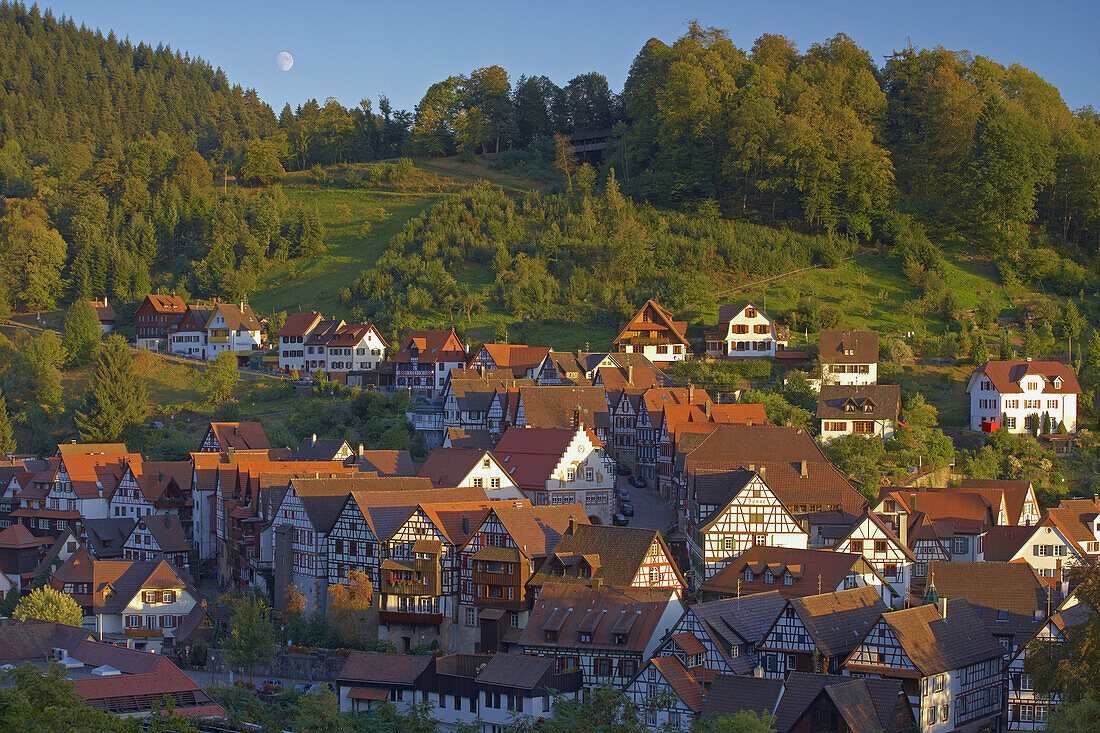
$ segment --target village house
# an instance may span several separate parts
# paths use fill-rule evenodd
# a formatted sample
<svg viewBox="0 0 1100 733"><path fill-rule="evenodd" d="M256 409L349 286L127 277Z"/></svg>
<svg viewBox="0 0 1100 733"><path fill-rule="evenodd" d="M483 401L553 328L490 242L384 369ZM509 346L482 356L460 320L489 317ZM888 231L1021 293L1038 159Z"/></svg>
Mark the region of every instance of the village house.
<svg viewBox="0 0 1100 733"><path fill-rule="evenodd" d="M218 453L231 450L238 451L267 451L271 447L261 422L211 422L201 443L200 452L209 452Z"/></svg>
<svg viewBox="0 0 1100 733"><path fill-rule="evenodd" d="M397 712L404 713L416 701L419 682L427 676L434 659L431 655L405 655L374 652L351 651L336 680L336 690L341 712L369 712L378 700L389 700L395 707Z"/></svg>
<svg viewBox="0 0 1100 733"><path fill-rule="evenodd" d="M342 463L353 462L357 454L346 440L338 439L318 439L315 433L300 440L299 445L291 455L291 460L300 461L338 461Z"/></svg>
<svg viewBox="0 0 1100 733"><path fill-rule="evenodd" d="M114 328L116 324L116 313L114 309L108 302L107 297L100 299L92 299L89 301L96 314L97 319L104 334L109 334Z"/></svg>
<svg viewBox="0 0 1100 733"><path fill-rule="evenodd" d="M784 329L780 328L766 313L751 302L721 305L719 309L718 331L705 334L707 355L716 358L753 359L774 358L777 352L786 349L788 339Z"/></svg>
<svg viewBox="0 0 1100 733"><path fill-rule="evenodd" d="M213 361L222 353L227 351L235 354L240 358L247 358L251 352L262 347L262 325L248 304L242 302L235 304L216 302L205 325L207 349L206 360Z"/></svg>
<svg viewBox="0 0 1100 733"><path fill-rule="evenodd" d="M1074 433L1077 427L1077 398L1082 389L1072 368L1058 362L1022 360L989 361L975 369L968 382L966 391L970 396L970 430L990 432L1001 429L1014 433L1050 434L1062 431Z"/></svg>
<svg viewBox="0 0 1100 733"><path fill-rule="evenodd" d="M44 555L53 545L54 540L49 537L35 536L26 527L17 524L0 530L0 591L6 595L13 588L20 591L30 588L37 574L41 569L41 562ZM71 536L69 530L64 530L64 534Z"/></svg>
<svg viewBox="0 0 1100 733"><path fill-rule="evenodd" d="M468 356L466 348L453 329L446 331L436 331L420 330L410 331L392 357L396 389L408 389L412 394L432 399L442 393L451 369L461 369L465 367Z"/></svg>
<svg viewBox="0 0 1100 733"><path fill-rule="evenodd" d="M917 558L909 547L908 536L908 521L904 517L900 524L900 537L886 519L871 511L866 511L847 535L835 547L836 551L862 555L890 585L899 604L904 604L909 597L912 568Z"/></svg>
<svg viewBox="0 0 1100 733"><path fill-rule="evenodd" d="M561 584L598 584L602 586L645 588L660 588L672 592L680 598L688 586L660 532L641 528L583 524L571 521L567 530L527 584L536 598L546 586Z"/></svg>
<svg viewBox="0 0 1100 733"><path fill-rule="evenodd" d="M315 312L290 314L276 335L280 370L288 374L297 372L299 376L307 372L305 354L305 339L325 318L319 313Z"/></svg>
<svg viewBox="0 0 1100 733"><path fill-rule="evenodd" d="M129 560L146 561L167 561L177 570L190 571L191 545L186 536L178 514L161 514L159 515L146 515L137 519L133 529L123 545L122 557Z"/></svg>
<svg viewBox="0 0 1100 733"><path fill-rule="evenodd" d="M651 299L644 304L629 321L621 324L620 332L612 342L619 353L640 353L656 364L668 364L685 359L689 354L690 345L686 337L687 323L683 321L676 321L670 312Z"/></svg>
<svg viewBox="0 0 1100 733"><path fill-rule="evenodd" d="M861 555L820 549L796 549L758 545L751 548L729 564L720 572L703 583L700 589L707 598L737 598L761 593L778 592L784 598L793 598L865 587L873 587L886 605L892 607L903 602L878 570Z"/></svg>
<svg viewBox="0 0 1100 733"><path fill-rule="evenodd" d="M516 405L513 425L517 427L544 428L574 428L581 423L591 430L602 444L606 445L610 439L610 418L606 392L601 386L519 386L518 391L518 400Z"/></svg>
<svg viewBox="0 0 1100 733"><path fill-rule="evenodd" d="M985 536L983 560L1008 563L1017 562L1027 563L1048 585L1059 587L1066 579L1066 570L1085 565L1091 564L1091 558L1085 553L1084 548L1074 537L1069 527L1063 524L1060 517L1063 513L1055 509L1034 526L998 526L991 528Z"/></svg>
<svg viewBox="0 0 1100 733"><path fill-rule="evenodd" d="M590 519L601 524L610 524L613 510L614 468L599 439L591 429L579 424L572 428L551 428L515 427L507 429L492 455L514 482L535 505L582 504Z"/></svg>
<svg viewBox="0 0 1100 733"><path fill-rule="evenodd" d="M779 501L758 472L739 469L731 472L697 477L695 486L697 511L710 510L693 518L694 530L687 541L693 560L701 567L700 579L705 581L713 577L733 560L754 546L762 546L807 549L808 534L795 517Z"/></svg>
<svg viewBox="0 0 1100 733"><path fill-rule="evenodd" d="M612 372L617 372L621 378L629 370L633 370L627 382L640 386L669 386L669 379L654 363L642 353L606 352L556 352L551 350L535 373L536 384L543 386L592 386L602 379L602 374L606 369L609 378L614 379Z"/></svg>
<svg viewBox="0 0 1100 733"><path fill-rule="evenodd" d="M683 613L684 607L675 591L665 588L642 588L572 583L549 583L542 588L531 612L529 621L520 638L519 645L524 654L555 658L557 671L579 668L583 674L586 691L605 683L620 688L633 679Z"/></svg>
<svg viewBox="0 0 1100 733"><path fill-rule="evenodd" d="M342 319L334 319L332 320L325 320L315 325L304 338L305 368L300 376L313 375L319 371L323 374L327 365L327 345L335 338L338 331L346 325Z"/></svg>
<svg viewBox="0 0 1100 733"><path fill-rule="evenodd" d="M687 731L701 713L708 690L708 684L715 676L699 663L703 653L697 648L693 648L698 653L686 655L686 660L674 655L653 657L647 661L637 676L624 686L624 694L644 712L646 726L653 731Z"/></svg>
<svg viewBox="0 0 1100 733"><path fill-rule="evenodd" d="M459 607L457 612L460 622L451 638L458 651L481 653L507 652L518 643L520 634L526 626L532 599L528 592L528 581L570 528L587 522L582 505L531 506L527 501L511 505L494 505L460 549Z"/></svg>
<svg viewBox="0 0 1100 733"><path fill-rule="evenodd" d="M431 479L433 487L442 488L467 488L484 489L487 497L494 500L525 499L524 494L508 472L490 451L473 449L469 450L450 448L436 448L418 471L418 476Z"/></svg>
<svg viewBox="0 0 1100 733"><path fill-rule="evenodd" d="M108 712L123 718L144 718L158 708L162 710L166 699L171 701L171 708L175 715L193 718L210 716L221 717L227 713L166 656L96 641L88 629L29 619L25 622L0 627L0 666L9 667L30 664L45 670L48 665L59 664L66 679L71 680L73 691L82 698L88 707Z"/></svg>
<svg viewBox="0 0 1100 733"><path fill-rule="evenodd" d="M902 680L921 733L945 733L949 731L971 733L999 727L1002 714L1004 650L988 631L966 601L941 599L939 603L886 613L872 626L843 665L848 673Z"/></svg>
<svg viewBox="0 0 1100 733"><path fill-rule="evenodd" d="M134 313L136 347L157 351L167 343L168 336L186 313L187 307L181 296L156 294L151 293L146 296Z"/></svg>
<svg viewBox="0 0 1100 733"><path fill-rule="evenodd" d="M995 491L1000 493L1005 510L1004 516L997 518L997 525L1009 525L1028 526L1036 524L1040 519L1039 502L1032 482L1027 480L1007 480L962 478L958 488L962 490L977 490L989 499L992 504L998 504Z"/></svg>
<svg viewBox="0 0 1100 733"><path fill-rule="evenodd" d="M140 650L158 652L174 644L174 630L202 598L185 574L165 561L96 560L82 547L55 571L50 582L54 589L71 595L83 609L85 627L95 631L104 641L120 643Z"/></svg>
<svg viewBox="0 0 1100 733"><path fill-rule="evenodd" d="M850 386L877 384L877 366L879 358L879 342L878 333L873 331L823 330L819 336L819 359L821 366L820 385L845 385Z"/></svg>
<svg viewBox="0 0 1100 733"><path fill-rule="evenodd" d="M338 329L335 335L327 344L326 378L347 384L349 374L376 371L384 360L389 345L374 324L350 324Z"/></svg>
<svg viewBox="0 0 1100 733"><path fill-rule="evenodd" d="M896 385L873 385L852 386L846 385L822 385L818 402L816 416L820 424L820 438L824 443L849 435L887 439L893 437L901 409L900 387Z"/></svg>
<svg viewBox="0 0 1100 733"><path fill-rule="evenodd" d="M669 636L656 654L660 656L677 656L685 666L701 666L708 670L720 673L727 672L740 675L751 675L759 665L757 647L786 604L786 599L774 589L767 592L691 604L670 632Z"/></svg>
<svg viewBox="0 0 1100 733"><path fill-rule="evenodd" d="M630 401L623 410L623 432L633 432L633 439L623 439L634 447L633 461L634 469L641 478L651 483L656 483L659 440L658 430L662 425L665 406L670 404L703 406L714 401L706 390L689 385L685 388L679 387L658 387L645 390L637 399L637 407L630 407ZM629 418L632 412L636 416L632 424ZM624 401L629 399L629 393L624 393Z"/></svg>
<svg viewBox="0 0 1100 733"><path fill-rule="evenodd" d="M867 632L889 608L874 588L862 587L790 599L758 646L758 653L765 676L782 679L794 671L839 674L843 663Z"/></svg>
<svg viewBox="0 0 1100 733"><path fill-rule="evenodd" d="M213 312L213 307L200 307L196 305L188 305L186 311L180 320L172 328L168 337L168 351L173 354L191 358L205 360L207 355L207 347L206 340L207 336L206 325Z"/></svg>
<svg viewBox="0 0 1100 733"><path fill-rule="evenodd" d="M984 536L996 523L997 518L1003 514L1000 508L995 509L988 499L979 490L928 490L908 487L904 488L890 487L880 491L880 499L873 512L890 524L895 532L907 531L912 517L919 512L925 515L943 544L951 554L951 560L974 562L984 560Z"/></svg>
<svg viewBox="0 0 1100 733"><path fill-rule="evenodd" d="M487 343L482 345L469 361L469 369L479 371L498 371L502 376L507 372L512 379L534 379L538 370L545 360L550 351L550 347L537 347L518 344L505 344Z"/></svg>

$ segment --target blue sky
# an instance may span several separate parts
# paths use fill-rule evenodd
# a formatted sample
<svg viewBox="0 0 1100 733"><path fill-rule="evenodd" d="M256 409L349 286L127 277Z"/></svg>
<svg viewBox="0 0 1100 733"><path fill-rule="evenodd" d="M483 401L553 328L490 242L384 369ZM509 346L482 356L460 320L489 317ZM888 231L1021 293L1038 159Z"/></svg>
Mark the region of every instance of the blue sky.
<svg viewBox="0 0 1100 733"><path fill-rule="evenodd" d="M915 46L965 49L1003 63L1017 62L1037 72L1060 89L1069 107L1100 106L1100 1L1055 2L910 0L906 3L821 0L696 1L558 2L419 0L411 2L272 0L265 2L179 0L40 0L40 5L94 28L154 44L163 42L223 68L232 82L254 88L278 112L286 101L296 105L308 99L334 97L346 105L387 93L396 108L412 109L428 85L443 78L495 63L507 69L514 79L521 74L545 74L559 84L588 71L604 72L614 90L620 90L636 53L651 36L670 42L682 34L690 18L728 30L735 44L747 50L762 32L785 34L802 49L842 31L850 36L881 65L885 55L911 41ZM278 52L289 51L296 61L290 72L280 72L275 63Z"/></svg>

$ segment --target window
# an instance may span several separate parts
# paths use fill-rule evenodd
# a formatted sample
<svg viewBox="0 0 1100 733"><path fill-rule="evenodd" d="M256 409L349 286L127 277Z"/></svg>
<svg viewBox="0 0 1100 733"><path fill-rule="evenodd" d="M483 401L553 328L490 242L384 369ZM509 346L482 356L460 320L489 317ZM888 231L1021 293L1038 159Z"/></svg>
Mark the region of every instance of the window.
<svg viewBox="0 0 1100 733"><path fill-rule="evenodd" d="M163 603L174 603L176 599L176 595L175 591L169 590L167 591L163 591L162 598Z"/></svg>
<svg viewBox="0 0 1100 733"><path fill-rule="evenodd" d="M723 540L723 549L728 551L733 549L733 539L730 537L724 537Z"/></svg>
<svg viewBox="0 0 1100 733"><path fill-rule="evenodd" d="M747 582L752 582L754 578L754 574L751 568L746 567L744 573L746 583Z"/></svg>
<svg viewBox="0 0 1100 733"><path fill-rule="evenodd" d="M875 553L885 554L887 551L887 540L876 540L874 545L874 549Z"/></svg>
<svg viewBox="0 0 1100 733"><path fill-rule="evenodd" d="M855 421L853 424L853 431L857 434L863 434L865 435L874 433L874 421Z"/></svg>
<svg viewBox="0 0 1100 733"><path fill-rule="evenodd" d="M852 540L850 543L851 553L863 553L863 540Z"/></svg>
<svg viewBox="0 0 1100 733"><path fill-rule="evenodd" d="M827 432L847 432L847 422L826 421L823 429Z"/></svg>
<svg viewBox="0 0 1100 733"><path fill-rule="evenodd" d="M158 591L142 591L142 599L144 603L148 604L152 604L157 603L158 599Z"/></svg>
<svg viewBox="0 0 1100 733"><path fill-rule="evenodd" d="M773 582L774 578L773 574L770 568L765 570L764 577L765 583L770 584Z"/></svg>
<svg viewBox="0 0 1100 733"><path fill-rule="evenodd" d="M938 675L933 678L933 693L943 692L945 681L943 675Z"/></svg>
<svg viewBox="0 0 1100 733"><path fill-rule="evenodd" d="M890 579L894 579L898 578L898 566L895 564L886 564L884 567L884 574L886 578Z"/></svg>
<svg viewBox="0 0 1100 733"><path fill-rule="evenodd" d="M509 614L509 624L511 628L520 628L520 620L519 613L515 611L511 611ZM511 592L511 588L508 590Z"/></svg>
<svg viewBox="0 0 1100 733"><path fill-rule="evenodd" d="M495 477L490 479L490 488L497 489L501 488L501 481L499 477Z"/></svg>
<svg viewBox="0 0 1100 733"><path fill-rule="evenodd" d="M483 479L481 478L474 478L473 481L473 487L476 488L483 488Z"/></svg>
<svg viewBox="0 0 1100 733"><path fill-rule="evenodd" d="M474 608L466 608L466 626L471 627L476 626L476 612Z"/></svg>
<svg viewBox="0 0 1100 733"><path fill-rule="evenodd" d="M969 550L969 541L967 537L953 537L953 554L959 555L960 554L966 554Z"/></svg>
<svg viewBox="0 0 1100 733"><path fill-rule="evenodd" d="M566 472L566 480L571 482L576 480L576 472L575 468L568 468Z"/></svg>
<svg viewBox="0 0 1100 733"><path fill-rule="evenodd" d="M793 575L788 571L784 573L784 584L789 586L793 584Z"/></svg>

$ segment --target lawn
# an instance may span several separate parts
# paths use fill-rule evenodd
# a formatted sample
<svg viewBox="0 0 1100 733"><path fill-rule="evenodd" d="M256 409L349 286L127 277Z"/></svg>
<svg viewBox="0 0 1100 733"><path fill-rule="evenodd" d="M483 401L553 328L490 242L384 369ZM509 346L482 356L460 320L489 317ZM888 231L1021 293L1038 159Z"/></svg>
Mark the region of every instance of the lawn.
<svg viewBox="0 0 1100 733"><path fill-rule="evenodd" d="M467 162L458 161L457 157L415 159L415 164L418 168L447 176L456 180L470 182L486 180L506 190L518 192L540 191L544 192L550 189L550 183L489 168L484 161L485 156L480 156L474 160Z"/></svg>

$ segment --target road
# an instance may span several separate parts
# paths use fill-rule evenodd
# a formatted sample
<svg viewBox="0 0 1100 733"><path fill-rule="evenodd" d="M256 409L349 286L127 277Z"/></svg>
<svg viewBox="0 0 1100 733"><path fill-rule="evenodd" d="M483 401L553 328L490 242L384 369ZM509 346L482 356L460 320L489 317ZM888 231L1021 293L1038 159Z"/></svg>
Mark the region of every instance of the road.
<svg viewBox="0 0 1100 733"><path fill-rule="evenodd" d="M635 513L635 517L629 517L629 526L658 530L663 534L667 533L674 519L674 510L652 486L637 488L630 485L628 476L616 476L616 487L629 492Z"/></svg>

